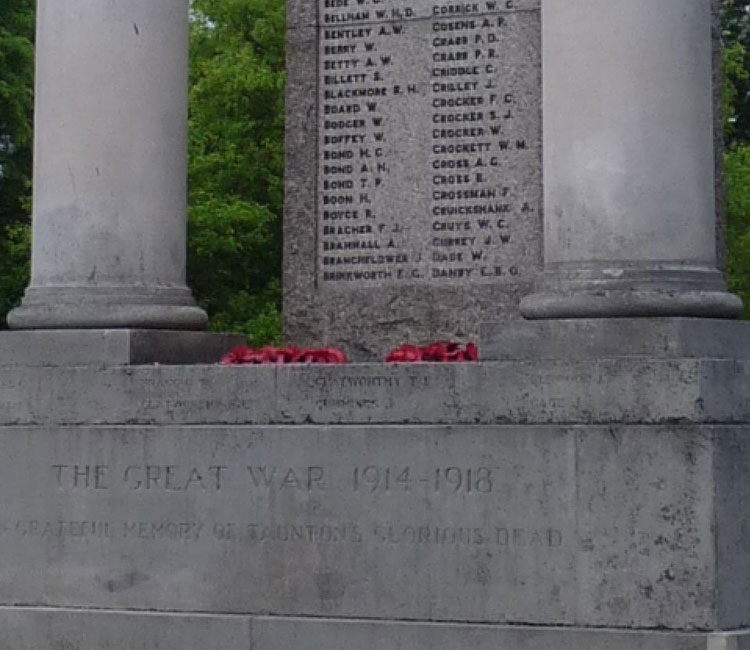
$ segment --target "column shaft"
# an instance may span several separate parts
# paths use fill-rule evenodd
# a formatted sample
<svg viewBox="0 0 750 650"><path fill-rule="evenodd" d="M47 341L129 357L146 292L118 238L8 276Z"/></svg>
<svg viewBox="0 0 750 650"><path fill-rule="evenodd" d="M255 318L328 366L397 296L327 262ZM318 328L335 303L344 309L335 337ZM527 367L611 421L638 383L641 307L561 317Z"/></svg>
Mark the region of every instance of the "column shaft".
<svg viewBox="0 0 750 650"><path fill-rule="evenodd" d="M717 268L713 125L711 0L543 0L545 249L545 269L536 292L521 303L524 315L531 318L646 316L737 316L742 308L739 299L726 292L725 280Z"/></svg>
<svg viewBox="0 0 750 650"><path fill-rule="evenodd" d="M9 315L9 325L16 328L128 327L202 329L206 315L194 305L185 277L188 0L40 0L38 4L32 278L21 307Z"/></svg>

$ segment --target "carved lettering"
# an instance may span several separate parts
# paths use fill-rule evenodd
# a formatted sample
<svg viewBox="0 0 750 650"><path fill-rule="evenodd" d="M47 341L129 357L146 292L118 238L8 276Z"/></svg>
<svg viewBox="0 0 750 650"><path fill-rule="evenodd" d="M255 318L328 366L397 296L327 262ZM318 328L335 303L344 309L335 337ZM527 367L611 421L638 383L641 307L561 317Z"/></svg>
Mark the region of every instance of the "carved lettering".
<svg viewBox="0 0 750 650"><path fill-rule="evenodd" d="M416 282L449 283L515 282L523 269L534 269L541 193L540 164L540 94L538 54L531 43L520 41L533 31L523 27L529 16L513 2L404 3L397 0L380 0L376 3L320 0L319 50L321 64L319 142L318 270L321 282L341 285ZM465 236L432 238L430 232L465 232ZM331 224L355 221L366 228L337 228ZM533 61L523 58L522 52L535 52ZM334 29L338 23L355 23Z"/></svg>

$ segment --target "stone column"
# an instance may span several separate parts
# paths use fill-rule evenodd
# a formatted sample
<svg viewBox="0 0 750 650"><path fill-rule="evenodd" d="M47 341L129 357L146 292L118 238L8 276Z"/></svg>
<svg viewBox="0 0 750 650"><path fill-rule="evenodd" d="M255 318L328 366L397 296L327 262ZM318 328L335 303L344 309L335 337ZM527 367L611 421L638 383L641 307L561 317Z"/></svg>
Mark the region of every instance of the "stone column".
<svg viewBox="0 0 750 650"><path fill-rule="evenodd" d="M32 279L21 306L8 316L12 328L142 328L203 329L207 315L195 305L185 279L188 0L38 0Z"/></svg>
<svg viewBox="0 0 750 650"><path fill-rule="evenodd" d="M734 317L741 313L741 300L726 291L725 281L717 266L717 228L714 197L711 0L543 0L545 249L545 268L535 293L523 300L522 311L527 318L557 318L669 316Z"/></svg>

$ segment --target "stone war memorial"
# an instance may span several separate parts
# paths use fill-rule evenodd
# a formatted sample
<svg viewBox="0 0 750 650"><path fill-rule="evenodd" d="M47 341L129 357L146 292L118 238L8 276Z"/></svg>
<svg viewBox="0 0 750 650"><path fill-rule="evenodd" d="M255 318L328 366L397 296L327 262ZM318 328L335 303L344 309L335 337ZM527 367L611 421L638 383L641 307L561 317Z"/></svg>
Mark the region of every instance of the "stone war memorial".
<svg viewBox="0 0 750 650"><path fill-rule="evenodd" d="M356 361L375 359L393 343L478 334L479 363L221 366L214 363L238 338L204 332L206 320L185 283L185 172L188 0L38 2L36 125L32 279L0 342L0 650L749 650L750 638L750 325L737 320L742 304L725 289L717 201L711 0L415 0L289 0L285 308L290 343L344 346Z"/></svg>
<svg viewBox="0 0 750 650"><path fill-rule="evenodd" d="M529 292L542 261L541 158L541 37L539 0L485 0L475 5L428 0L332 1L293 1L288 6L290 45L287 166L289 179L285 219L285 319L288 338L310 344L325 340L345 346L356 360L382 359L385 353L406 340L476 338L480 321L518 317L520 299Z"/></svg>

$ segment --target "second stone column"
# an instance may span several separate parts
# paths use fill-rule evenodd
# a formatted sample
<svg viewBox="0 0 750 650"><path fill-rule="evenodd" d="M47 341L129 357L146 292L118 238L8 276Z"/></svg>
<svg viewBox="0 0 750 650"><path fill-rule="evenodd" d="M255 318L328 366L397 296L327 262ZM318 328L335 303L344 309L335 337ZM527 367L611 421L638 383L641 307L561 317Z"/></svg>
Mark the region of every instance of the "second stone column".
<svg viewBox="0 0 750 650"><path fill-rule="evenodd" d="M545 249L545 270L535 293L522 302L522 313L529 318L558 318L670 316L735 317L741 312L741 301L727 292L724 277L717 268L712 80L711 0L543 0Z"/></svg>

